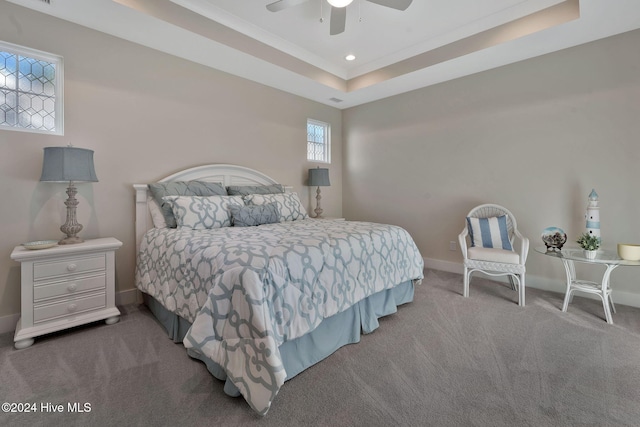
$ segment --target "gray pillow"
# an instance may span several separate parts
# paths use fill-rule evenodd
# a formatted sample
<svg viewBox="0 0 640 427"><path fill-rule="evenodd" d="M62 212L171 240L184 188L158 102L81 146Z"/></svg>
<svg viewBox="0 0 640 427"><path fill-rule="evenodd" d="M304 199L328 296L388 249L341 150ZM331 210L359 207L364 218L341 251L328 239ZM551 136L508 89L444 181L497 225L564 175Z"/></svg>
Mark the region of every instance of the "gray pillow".
<svg viewBox="0 0 640 427"><path fill-rule="evenodd" d="M230 205L244 206L243 200L241 196L167 196L163 199L172 206L173 211L177 224L178 228L205 229L212 229L216 228L229 227L231 223L229 208Z"/></svg>
<svg viewBox="0 0 640 427"><path fill-rule="evenodd" d="M177 227L176 221L170 204L164 201L162 197L169 196L204 196L227 195L226 189L220 184L211 182L197 181L176 181L172 182L168 182L149 184L149 189L154 198L159 204L168 227L173 228Z"/></svg>
<svg viewBox="0 0 640 427"><path fill-rule="evenodd" d="M308 215L305 209L302 205L297 193L285 193L281 194L266 194L262 195L258 194L253 194L243 197L245 205L256 206L272 203L276 203L279 214L279 222L299 220L308 218Z"/></svg>
<svg viewBox="0 0 640 427"><path fill-rule="evenodd" d="M257 225L276 223L279 222L279 212L276 203L268 203L268 204L253 206L245 206L229 205L228 208L231 214L231 224L236 227L258 226Z"/></svg>
<svg viewBox="0 0 640 427"><path fill-rule="evenodd" d="M228 195L239 195L244 196L252 194L271 194L284 193L285 191L284 186L280 184L271 184L273 185L251 186L228 186L227 189Z"/></svg>

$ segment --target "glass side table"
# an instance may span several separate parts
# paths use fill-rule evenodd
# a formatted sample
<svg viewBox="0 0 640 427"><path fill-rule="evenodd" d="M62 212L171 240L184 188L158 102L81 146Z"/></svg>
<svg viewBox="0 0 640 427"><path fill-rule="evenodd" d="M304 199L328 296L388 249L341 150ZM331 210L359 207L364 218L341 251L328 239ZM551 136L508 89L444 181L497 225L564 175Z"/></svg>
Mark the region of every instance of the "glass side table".
<svg viewBox="0 0 640 427"><path fill-rule="evenodd" d="M536 247L535 251L544 255L560 259L564 265L566 273L567 287L563 305L562 311L566 312L568 305L572 298L572 294L577 291L598 295L602 300L607 323L613 324L611 311L615 312L615 307L611 298L611 294L610 277L613 270L620 266L640 266L640 261L629 261L619 258L616 251L603 249L599 249L595 259L588 259L584 257L582 249L576 248L565 248L559 251L549 250L545 247ZM606 267L601 283L590 281L576 279L575 267L574 262L590 264L599 264Z"/></svg>

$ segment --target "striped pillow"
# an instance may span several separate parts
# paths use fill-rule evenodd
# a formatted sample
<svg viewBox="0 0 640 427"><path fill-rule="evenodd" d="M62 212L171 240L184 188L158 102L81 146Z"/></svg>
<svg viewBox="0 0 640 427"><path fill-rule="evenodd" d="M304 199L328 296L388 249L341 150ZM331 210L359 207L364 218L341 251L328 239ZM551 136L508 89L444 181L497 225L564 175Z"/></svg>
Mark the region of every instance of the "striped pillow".
<svg viewBox="0 0 640 427"><path fill-rule="evenodd" d="M513 250L512 246L509 240L506 216L502 216L485 218L475 218L467 217L467 222L472 244L473 247L493 248L509 250Z"/></svg>

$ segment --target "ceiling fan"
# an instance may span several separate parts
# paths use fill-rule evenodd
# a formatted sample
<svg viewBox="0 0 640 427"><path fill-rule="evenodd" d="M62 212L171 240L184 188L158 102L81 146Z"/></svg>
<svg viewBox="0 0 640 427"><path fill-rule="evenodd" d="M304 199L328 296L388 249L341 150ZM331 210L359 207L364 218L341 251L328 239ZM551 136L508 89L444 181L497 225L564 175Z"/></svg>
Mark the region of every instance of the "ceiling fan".
<svg viewBox="0 0 640 427"><path fill-rule="evenodd" d="M335 35L344 32L346 20L346 7L354 1L352 0L326 0L331 5L330 24L330 35ZM379 5L403 11L407 9L411 4L413 0L365 0ZM267 5L266 8L272 12L277 12L287 8L293 6L307 2L308 0L279 0Z"/></svg>

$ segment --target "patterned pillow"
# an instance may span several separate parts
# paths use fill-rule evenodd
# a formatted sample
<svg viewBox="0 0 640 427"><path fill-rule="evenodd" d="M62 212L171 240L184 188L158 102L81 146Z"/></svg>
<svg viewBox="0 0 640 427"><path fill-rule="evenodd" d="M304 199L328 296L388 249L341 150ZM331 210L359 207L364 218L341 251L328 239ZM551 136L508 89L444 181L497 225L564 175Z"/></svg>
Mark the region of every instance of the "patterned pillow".
<svg viewBox="0 0 640 427"><path fill-rule="evenodd" d="M477 246L487 248L493 248L509 250L513 250L512 246L509 240L506 216L502 216L485 218L475 218L467 217L468 230L471 238L472 246Z"/></svg>
<svg viewBox="0 0 640 427"><path fill-rule="evenodd" d="M255 226L264 224L279 223L279 212L276 203L268 203L263 205L249 206L243 206L229 205L229 210L231 214L231 220L232 226L239 227Z"/></svg>
<svg viewBox="0 0 640 427"><path fill-rule="evenodd" d="M279 222L299 220L308 218L307 212L301 203L297 193L283 193L281 194L268 194L264 195L254 194L242 197L247 205L263 205L269 203L276 203L279 213Z"/></svg>
<svg viewBox="0 0 640 427"><path fill-rule="evenodd" d="M227 195L226 189L220 184L211 182L197 181L175 181L171 182L165 182L150 184L148 186L151 193L161 207L167 226L171 228L176 228L176 221L171 206L163 201L163 197L168 196L202 196Z"/></svg>
<svg viewBox="0 0 640 427"><path fill-rule="evenodd" d="M226 187L228 195L239 195L244 196L252 194L270 194L285 193L284 186L280 184L271 184L273 185L250 186L230 186Z"/></svg>
<svg viewBox="0 0 640 427"><path fill-rule="evenodd" d="M194 229L207 229L227 227L231 225L229 210L229 205L234 205L243 206L243 201L241 196L210 196L206 197L192 196L166 196L162 199L171 206L176 220L177 226Z"/></svg>

